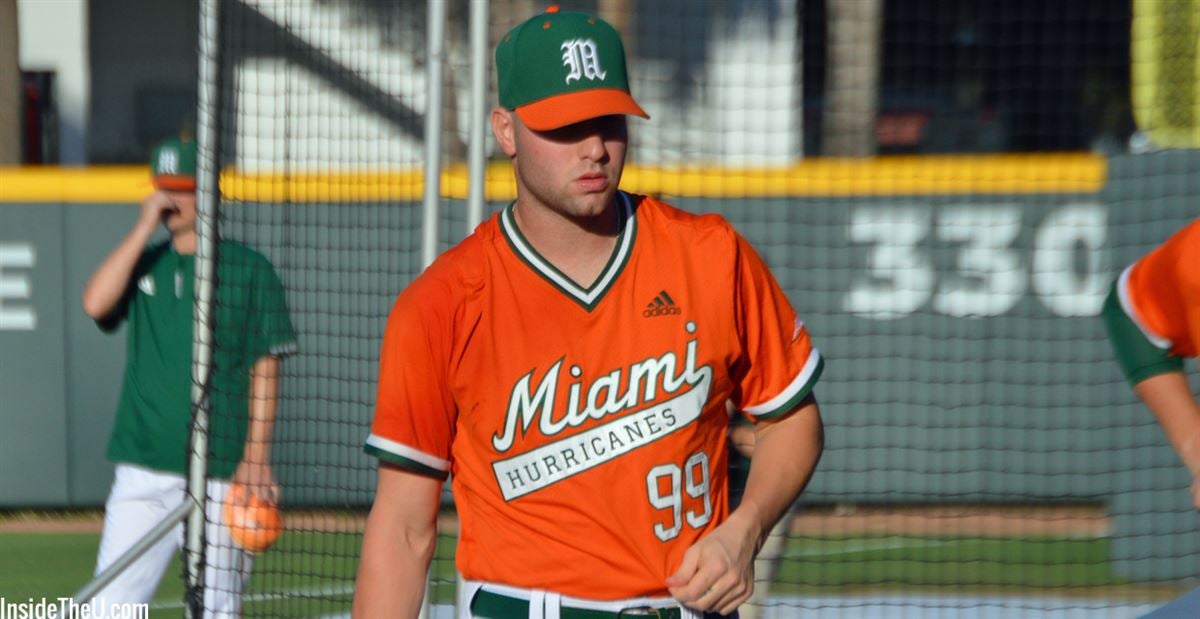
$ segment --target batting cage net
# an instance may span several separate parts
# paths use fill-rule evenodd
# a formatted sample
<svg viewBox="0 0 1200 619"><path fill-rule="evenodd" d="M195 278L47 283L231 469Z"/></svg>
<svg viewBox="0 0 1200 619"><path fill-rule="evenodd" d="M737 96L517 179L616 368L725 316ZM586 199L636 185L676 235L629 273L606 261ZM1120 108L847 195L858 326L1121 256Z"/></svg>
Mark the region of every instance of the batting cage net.
<svg viewBox="0 0 1200 619"><path fill-rule="evenodd" d="M1195 582L1200 540L1188 490L1190 477L1119 371L1099 315L1119 271L1197 216L1200 164L1195 148L1198 4L1125 1L749 0L583 0L560 4L604 17L625 38L633 94L653 118L630 120L630 161L621 186L697 213L721 213L763 254L827 360L816 390L825 423L826 450L809 487L770 537L756 565L757 590L742 617L1134 617ZM219 559L237 543L218 529L208 535L207 569L251 573L240 599L246 617L348 617L365 521L374 493L377 462L362 451L373 414L380 345L390 304L424 266L423 238L442 252L469 233L466 164L471 120L469 20L472 4L488 6L488 109L497 99L491 51L509 28L546 7L536 1L226 0L220 3L219 74L208 86L216 95L216 161L221 171L209 403L209 471L213 479L266 480L247 454L264 455L279 486L283 533L269 550ZM454 616L457 518L449 492L445 493L428 600L430 617ZM487 215L515 199L510 167L488 132ZM446 11L444 62L429 55L431 8ZM423 214L424 171L434 164L442 171L435 217ZM425 127L434 113L440 148L428 157ZM737 455L728 464L737 487L750 460ZM429 89L433 67L441 67L441 91ZM219 503L227 491L217 482L208 500Z"/></svg>

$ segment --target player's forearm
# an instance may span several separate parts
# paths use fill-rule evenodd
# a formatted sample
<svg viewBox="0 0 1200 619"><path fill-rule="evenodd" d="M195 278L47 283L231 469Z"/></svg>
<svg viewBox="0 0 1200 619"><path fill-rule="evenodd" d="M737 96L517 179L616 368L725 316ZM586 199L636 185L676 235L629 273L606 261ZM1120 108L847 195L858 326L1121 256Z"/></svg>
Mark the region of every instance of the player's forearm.
<svg viewBox="0 0 1200 619"><path fill-rule="evenodd" d="M251 369L249 410L250 416L248 431L243 453L243 460L258 464L265 464L270 462L271 438L276 417L280 361L275 356L266 356L258 360Z"/></svg>
<svg viewBox="0 0 1200 619"><path fill-rule="evenodd" d="M413 474L381 462L375 500L367 520L355 590L353 616L357 619L392 618L397 617L408 619L417 617L425 591L426 576L435 548L437 533L437 515L440 503L441 481Z"/></svg>
<svg viewBox="0 0 1200 619"><path fill-rule="evenodd" d="M418 616L425 591L426 577L435 547L436 535L435 531L418 531L402 528L398 530L381 521L373 509L366 528L354 596L353 615L354 619L372 619L378 617L414 618Z"/></svg>
<svg viewBox="0 0 1200 619"><path fill-rule="evenodd" d="M1192 394L1185 374L1176 371L1155 375L1136 384L1134 390L1152 412L1180 458L1193 476L1200 477L1200 408Z"/></svg>
<svg viewBox="0 0 1200 619"><path fill-rule="evenodd" d="M800 494L811 478L823 449L823 427L816 401L810 395L797 410L783 420L756 425L753 457L741 503L730 517L730 521L745 527L748 535L753 535L756 547L760 547L766 536Z"/></svg>
<svg viewBox="0 0 1200 619"><path fill-rule="evenodd" d="M112 313L128 286L131 275L155 228L140 221L104 260L91 276L85 286L82 297L82 303L85 313L94 320L101 320Z"/></svg>

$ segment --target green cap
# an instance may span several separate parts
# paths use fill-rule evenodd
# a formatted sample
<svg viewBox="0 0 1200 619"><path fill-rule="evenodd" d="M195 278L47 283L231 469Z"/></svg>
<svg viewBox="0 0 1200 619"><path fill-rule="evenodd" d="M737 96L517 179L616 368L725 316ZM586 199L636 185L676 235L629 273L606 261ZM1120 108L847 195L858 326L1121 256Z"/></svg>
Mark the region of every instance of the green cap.
<svg viewBox="0 0 1200 619"><path fill-rule="evenodd" d="M559 12L558 6L551 6L547 11L516 26L500 42L495 51L498 78L500 106L516 112L524 124L534 130L550 130L597 117L615 114L629 114L650 118L631 96L628 82L624 49L619 35L613 27L597 17L583 13Z"/></svg>
<svg viewBox="0 0 1200 619"><path fill-rule="evenodd" d="M151 173L154 186L159 189L178 191L194 191L196 187L196 161L197 153L196 142L189 137L171 138L161 143L153 150L150 161Z"/></svg>

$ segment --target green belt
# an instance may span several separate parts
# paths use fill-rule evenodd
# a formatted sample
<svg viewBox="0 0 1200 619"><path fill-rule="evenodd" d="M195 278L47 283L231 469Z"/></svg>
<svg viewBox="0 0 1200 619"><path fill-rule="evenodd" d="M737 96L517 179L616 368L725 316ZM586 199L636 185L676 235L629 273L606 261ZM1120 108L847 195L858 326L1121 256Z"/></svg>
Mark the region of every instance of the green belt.
<svg viewBox="0 0 1200 619"><path fill-rule="evenodd" d="M483 590L479 590L471 603L470 609L473 616L482 619L527 619L529 615L529 601ZM681 612L679 608L639 608L629 609L618 612L577 608L562 605L559 610L560 619L681 619Z"/></svg>

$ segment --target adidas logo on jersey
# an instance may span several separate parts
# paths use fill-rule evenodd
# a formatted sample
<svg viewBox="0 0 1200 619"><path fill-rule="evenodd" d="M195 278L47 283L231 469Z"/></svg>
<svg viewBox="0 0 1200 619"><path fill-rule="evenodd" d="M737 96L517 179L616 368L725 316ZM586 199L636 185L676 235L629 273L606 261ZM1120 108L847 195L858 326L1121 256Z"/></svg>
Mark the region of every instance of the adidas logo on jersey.
<svg viewBox="0 0 1200 619"><path fill-rule="evenodd" d="M676 315L681 314L681 310L665 290L663 290L648 304L643 312L643 316L648 318L657 316Z"/></svg>

